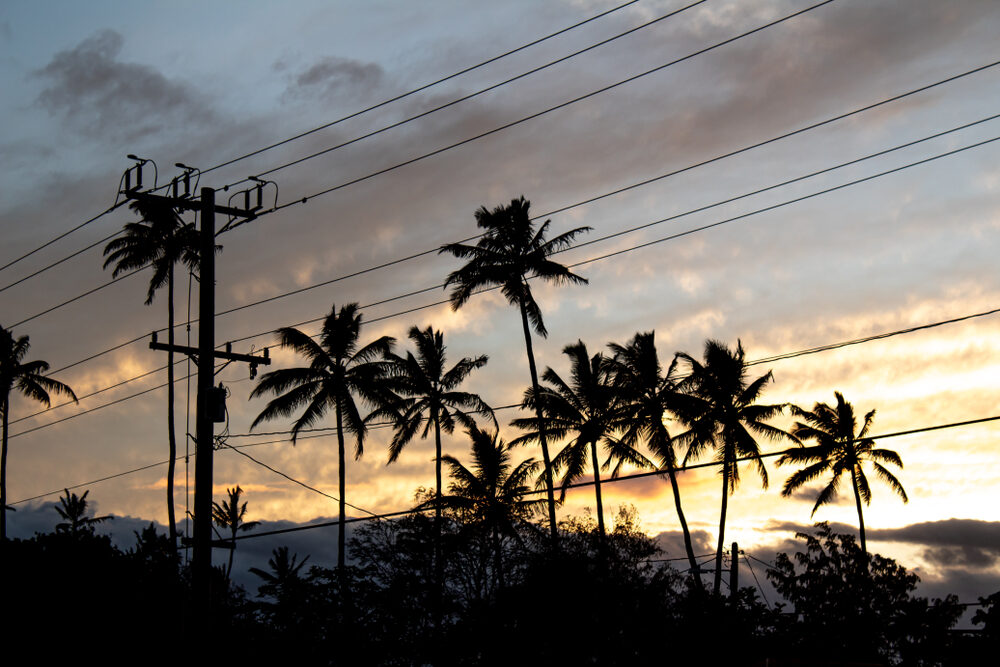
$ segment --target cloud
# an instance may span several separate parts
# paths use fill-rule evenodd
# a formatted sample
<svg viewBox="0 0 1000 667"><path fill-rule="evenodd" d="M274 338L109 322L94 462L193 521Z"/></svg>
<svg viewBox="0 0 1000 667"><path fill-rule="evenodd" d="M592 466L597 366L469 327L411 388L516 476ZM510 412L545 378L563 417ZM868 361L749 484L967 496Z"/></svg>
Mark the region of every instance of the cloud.
<svg viewBox="0 0 1000 667"><path fill-rule="evenodd" d="M365 63L358 60L329 56L323 58L301 71L289 84L285 94L289 96L329 100L345 94L364 97L365 93L379 86L384 78L384 69L376 63Z"/></svg>
<svg viewBox="0 0 1000 667"><path fill-rule="evenodd" d="M142 64L121 62L118 58L125 39L114 30L103 30L84 40L74 48L57 53L48 64L33 73L35 77L45 80L48 84L37 97L36 103L54 116L60 116L68 122L101 136L117 136L123 139L133 139L145 133L157 131L168 125L212 120L213 115L204 100L186 84L171 80L152 67Z"/></svg>

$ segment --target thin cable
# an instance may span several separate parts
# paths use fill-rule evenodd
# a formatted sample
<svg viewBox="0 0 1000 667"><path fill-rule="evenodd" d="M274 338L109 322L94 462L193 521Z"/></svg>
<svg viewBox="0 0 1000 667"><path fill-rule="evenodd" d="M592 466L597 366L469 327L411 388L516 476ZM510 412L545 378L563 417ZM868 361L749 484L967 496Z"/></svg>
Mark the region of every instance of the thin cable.
<svg viewBox="0 0 1000 667"><path fill-rule="evenodd" d="M824 120L772 138L696 163L599 195L534 216L530 220L537 220L595 202L618 194L663 180L680 174L790 137L872 109L998 65L1000 61L991 63L942 80ZM422 251L311 285L220 312L217 316L235 312L243 308L263 304L302 293L439 252L439 246ZM840 165L847 166L855 162L876 157L979 124L993 120L998 116L994 115L964 125L911 142ZM783 183L788 184L840 167L832 167ZM458 241L464 243L478 239L482 235L475 235ZM742 196L747 196L766 191L768 187ZM739 198L735 198L715 204L721 205ZM695 209L692 213L705 209Z"/></svg>
<svg viewBox="0 0 1000 667"><path fill-rule="evenodd" d="M468 138L377 171L319 191L313 194L275 207L264 213L269 213L279 211L294 205L304 204L308 201L415 163L489 136L580 102L662 70L669 67L749 36L829 4L836 0L824 0L819 3L798 11L736 36L651 69L559 104Z"/></svg>
<svg viewBox="0 0 1000 667"><path fill-rule="evenodd" d="M280 471L242 451L227 444L223 443L226 447L247 458L256 464L300 486L332 500L340 503L340 499L311 486ZM349 503L345 499L344 504L356 510L367 513L372 516L376 516L376 514L368 510Z"/></svg>
<svg viewBox="0 0 1000 667"><path fill-rule="evenodd" d="M763 141L627 186L535 216L531 220L536 220L581 206L665 179L696 168L716 162L849 117L989 69L1000 64L998 60L888 98ZM303 288L258 301L251 305L258 305L328 285L439 252L440 245L426 250L347 274ZM103 355L119 347L115 347L65 367L61 370ZM480 235L476 235L458 241L464 243L477 239ZM217 316L237 311L240 307L217 313ZM237 342L255 337L256 335L232 341ZM146 336L140 336L131 342L139 341ZM992 119L991 117L971 124L975 124Z"/></svg>
<svg viewBox="0 0 1000 667"><path fill-rule="evenodd" d="M0 293L6 290L22 283L47 271L69 260L122 234L124 230L119 230L83 248L44 267L1 288Z"/></svg>
<svg viewBox="0 0 1000 667"><path fill-rule="evenodd" d="M202 171L203 175L305 137L408 97L524 50L618 11L638 2L638 0L629 1L555 32L466 68L361 110L288 138L216 165Z"/></svg>
<svg viewBox="0 0 1000 667"><path fill-rule="evenodd" d="M140 272L145 270L149 266L144 266L124 274L107 282L71 298L54 306L48 308L22 320L12 325L11 328L15 328L75 302L135 275Z"/></svg>
<svg viewBox="0 0 1000 667"><path fill-rule="evenodd" d="M60 234L32 250L12 260L0 267L0 272L10 267L71 234L96 221L102 217L112 212L125 203L125 201L116 203L100 213L67 231Z"/></svg>
<svg viewBox="0 0 1000 667"><path fill-rule="evenodd" d="M782 207L836 191L906 169L925 164L1000 140L999 136L927 158L822 190L743 214L681 232L673 234L641 244L570 264L567 268L572 268L617 256L640 249L740 220L765 212L771 211ZM440 288L438 285L382 300L365 307L382 304ZM371 320L373 322L449 302L445 300L430 305L418 307ZM72 416L9 436L14 437L72 418ZM234 340L230 342L239 342L267 334L263 333ZM311 323L323 319L322 317L307 321L301 324ZM93 409L77 414L83 414L106 406L99 406ZM959 319L970 319L979 315L971 315ZM133 395L142 395L150 390ZM985 313L991 315L996 310ZM930 328L930 324L920 328ZM844 344L857 344L849 342ZM801 355L801 351L795 354Z"/></svg>
<svg viewBox="0 0 1000 667"><path fill-rule="evenodd" d="M745 562L750 570L759 591L767 606L770 611L772 607L758 579L750 561L749 558L744 558ZM746 556L745 552L743 556Z"/></svg>
<svg viewBox="0 0 1000 667"><path fill-rule="evenodd" d="M1000 415L920 428L873 436L866 436L866 439L876 440L938 430L977 424L1000 420ZM73 489L130 474L165 464L169 461L162 461L156 463L68 487ZM665 474L661 469L620 476L616 478L602 479L602 485ZM339 521L267 532L246 537L262 536L337 525ZM376 515L375 518L388 518L429 510L425 508L420 510L404 510ZM692 464L677 470L680 472L722 464L716 461L710 461L697 464ZM14 505L38 499L50 495L61 493L61 489L8 503ZM758 458L768 458L785 454L787 450L763 453ZM594 485L590 482L580 482L568 485L564 488L577 488ZM363 517L345 519L345 523L369 520L371 519ZM527 491L524 495L533 495L545 492L544 489ZM754 460L754 457L741 457L736 459L736 463ZM241 448L266 443L252 443ZM304 436L304 439L324 436ZM712 554L707 563L716 555Z"/></svg>
<svg viewBox="0 0 1000 667"><path fill-rule="evenodd" d="M692 3L642 24L545 64L430 109L335 145L258 173L256 177L264 177L292 166L308 161L414 121L482 95L547 69L663 21L706 2L708 0L697 0ZM247 178L228 185L227 188L238 186L251 180Z"/></svg>

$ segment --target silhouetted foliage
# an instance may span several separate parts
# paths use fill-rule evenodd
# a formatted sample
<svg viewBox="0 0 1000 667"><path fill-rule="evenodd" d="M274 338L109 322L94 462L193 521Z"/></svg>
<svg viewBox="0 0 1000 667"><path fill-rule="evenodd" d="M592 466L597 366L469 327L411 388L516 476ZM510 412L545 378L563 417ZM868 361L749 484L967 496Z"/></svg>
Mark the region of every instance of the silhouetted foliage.
<svg viewBox="0 0 1000 667"><path fill-rule="evenodd" d="M111 514L99 517L91 517L87 515L88 505L87 497L89 490L85 491L81 497L64 489L64 495L60 496L58 505L53 508L64 521L56 524L56 531L68 533L76 535L82 532L88 532L93 533L96 526L106 521L113 520Z"/></svg>
<svg viewBox="0 0 1000 667"><path fill-rule="evenodd" d="M798 537L806 541L806 549L791 557L783 553L777 555L775 567L767 572L777 590L792 607L784 631L790 656L822 655L823 659L887 664L938 665L948 656L951 641L948 631L962 613L954 596L932 601L912 595L920 579L892 560L876 554L864 554L851 535L835 534L826 523L819 523L815 535L799 533Z"/></svg>

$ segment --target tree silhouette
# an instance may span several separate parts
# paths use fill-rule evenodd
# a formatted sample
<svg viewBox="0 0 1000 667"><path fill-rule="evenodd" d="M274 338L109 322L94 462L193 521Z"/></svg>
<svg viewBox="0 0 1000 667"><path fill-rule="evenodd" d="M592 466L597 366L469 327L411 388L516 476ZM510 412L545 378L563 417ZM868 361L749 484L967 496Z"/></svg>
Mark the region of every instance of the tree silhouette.
<svg viewBox="0 0 1000 667"><path fill-rule="evenodd" d="M677 436L677 441L689 447L684 461L699 456L706 448L715 448L715 459L721 464L720 473L723 485L720 522L713 591L717 595L720 589L728 497L736 488L740 480L737 459L747 457L752 459L761 477L763 487L767 487L768 477L754 433L774 441L791 437L788 433L765 422L782 412L784 404L765 405L757 404L765 385L774 378L770 372L748 382L745 354L740 341L733 351L721 342L709 339L705 345L704 362L700 362L689 355L681 353L677 356L690 366L690 375L679 384L686 395L685 402L674 411L690 429Z"/></svg>
<svg viewBox="0 0 1000 667"><path fill-rule="evenodd" d="M867 553L862 501L868 506L871 501L871 491L862 463L869 462L879 478L907 503L908 497L900 482L882 463L891 464L902 469L903 463L895 451L875 448L873 440L867 437L875 415L875 410L868 412L859 431L853 407L840 392L836 391L837 406L817 402L811 412L792 406L793 414L805 421L795 423L791 433L799 440L814 440L816 444L810 447L801 446L787 451L778 459L777 464L810 464L792 474L784 484L781 495L787 497L804 484L826 474L830 474L830 480L817 497L811 516L822 506L835 501L841 477L845 474L849 474L858 512L860 545L863 552Z"/></svg>
<svg viewBox="0 0 1000 667"><path fill-rule="evenodd" d="M452 482L449 486L449 494L442 497L441 504L486 532L493 544L495 578L499 588L504 588L503 537L516 537L518 525L529 518L545 500L524 498L530 491L529 481L537 473L539 464L530 457L514 467L511 462L511 447L499 438L498 432L488 433L474 426L467 431L472 443L472 465L471 470L451 455L443 455L443 461L449 466Z"/></svg>
<svg viewBox="0 0 1000 667"><path fill-rule="evenodd" d="M453 310L460 308L479 290L499 288L506 299L520 310L533 392L539 393L538 377L531 340L531 327L542 337L548 337L541 311L532 294L528 279L539 278L559 284L566 283L586 284L587 280L573 273L566 267L550 259L553 253L569 248L576 237L591 228L580 227L546 240L550 221L546 220L536 229L529 215L529 203L523 196L506 206L498 206L491 211L482 206L475 214L478 227L484 230L475 245L456 243L444 245L440 251L450 253L460 259L468 260L465 265L448 276L444 287L453 287L450 297ZM539 405L534 412L539 425L539 443L542 448L551 540L555 547L558 533L551 465L544 420Z"/></svg>
<svg viewBox="0 0 1000 667"><path fill-rule="evenodd" d="M355 400L355 394L376 407L387 400L385 381L390 365L385 359L390 352L395 339L385 335L362 347L358 345L362 318L356 303L350 303L337 311L335 304L325 320L318 341L295 328L282 328L277 331L281 347L290 349L305 357L309 366L276 370L263 375L251 394L251 398L273 394L277 397L272 399L251 425L251 430L263 422L291 415L305 407L292 426L291 439L294 446L299 431L318 423L330 409L334 410L338 440L339 486L338 569L343 574L345 555L345 492L346 478L345 431L355 436L355 460L362 456L367 427Z"/></svg>
<svg viewBox="0 0 1000 667"><path fill-rule="evenodd" d="M601 488L601 469L608 470L613 460L612 478L617 477L623 464L631 464L641 468L651 467L652 463L630 445L612 435L623 424L619 394L612 380L606 357L599 353L590 358L585 343L579 341L565 347L563 351L571 360L571 384L566 382L551 368L547 368L542 377L549 386L542 386L539 395L529 388L524 403L533 406L539 402L547 433L555 438L570 438L569 443L552 459L552 467L555 472L563 471L561 502L565 498L566 487L582 476L589 462L594 475L598 533L602 559L606 554L606 535ZM530 432L512 441L513 446L540 439L541 424L537 418L523 418L512 421L513 426ZM608 456L602 467L599 462L598 443L603 445Z"/></svg>
<svg viewBox="0 0 1000 667"><path fill-rule="evenodd" d="M441 545L442 449L441 431L452 434L457 423L468 429L476 425L469 413L477 412L495 418L491 409L478 395L456 390L472 371L486 365L488 358L484 355L474 358L466 357L446 371L446 356L442 333L430 327L422 330L414 325L407 334L416 347L416 355L408 351L405 358L393 354L389 358L392 364L390 385L394 396L389 402L369 415L368 420L386 418L393 420L394 435L389 447L389 463L395 462L404 447L419 433L422 439L427 438L433 426L435 443L436 506L435 511L435 569L438 585L442 583Z"/></svg>
<svg viewBox="0 0 1000 667"><path fill-rule="evenodd" d="M678 391L673 377L677 359L672 362L664 376L655 345L655 334L651 331L637 334L627 345L608 344L613 356L608 363L612 375L621 395L623 416L628 425L623 436L624 440L634 447L643 440L658 460L660 469L666 472L670 481L676 510L682 530L692 580L698 588L702 588L699 565L695 557L689 529L682 507L677 474L678 464L674 443L664 422L667 411L678 406L686 397Z"/></svg>
<svg viewBox="0 0 1000 667"><path fill-rule="evenodd" d="M240 499L243 491L239 485L234 488L226 488L228 499L223 501L221 505L213 500L212 517L217 526L231 532L231 545L227 568L225 573L226 581L230 579L236 545L237 533L251 530L260 524L256 521L245 522L248 502L244 501L240 506Z"/></svg>
<svg viewBox="0 0 1000 667"><path fill-rule="evenodd" d="M174 389L174 266L180 262L192 269L199 261L199 237L193 223L184 223L175 209L164 204L151 201L135 200L129 207L142 218L137 222L127 223L124 227L124 234L109 242L104 249L104 269L113 266L113 277L117 278L120 274L150 265L153 273L150 279L145 304L150 306L158 289L167 286L168 333L167 382L168 395L167 424L169 453L167 479L167 502L169 535L176 553L177 531L174 504L174 485L176 450L174 415L175 394Z"/></svg>
<svg viewBox="0 0 1000 667"><path fill-rule="evenodd" d="M113 516L109 515L98 517L87 517L88 505L87 497L89 490L85 491L82 496L78 496L74 493L70 493L68 489L64 489L64 495L60 496L59 505L54 508L59 515L64 521L56 525L56 531L76 535L82 532L93 532L96 525L109 520L113 520Z"/></svg>
<svg viewBox="0 0 1000 667"><path fill-rule="evenodd" d="M70 386L41 374L50 369L47 362L39 360L25 362L24 359L30 347L29 336L22 336L15 339L10 331L0 327L0 419L2 419L2 451L0 451L0 509L0 541L6 541L6 513L8 508L6 493L6 468L8 445L8 428L11 400L11 393L15 390L25 396L41 403L46 407L51 406L50 393L62 393L76 401L77 397Z"/></svg>

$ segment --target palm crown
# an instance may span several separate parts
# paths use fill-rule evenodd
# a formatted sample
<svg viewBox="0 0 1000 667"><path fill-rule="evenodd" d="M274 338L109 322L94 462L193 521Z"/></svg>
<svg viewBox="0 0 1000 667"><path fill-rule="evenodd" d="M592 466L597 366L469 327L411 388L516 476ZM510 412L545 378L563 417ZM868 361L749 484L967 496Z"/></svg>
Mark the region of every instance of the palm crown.
<svg viewBox="0 0 1000 667"><path fill-rule="evenodd" d="M50 393L62 393L76 401L77 397L70 386L42 374L49 369L49 364L43 360L24 361L30 347L29 336L22 336L15 338L9 330L0 327L0 422L2 422L2 453L0 453L0 540L6 540L6 469L8 438L8 425L10 413L10 395L14 390L29 398L41 403L46 407L50 407Z"/></svg>
<svg viewBox="0 0 1000 667"><path fill-rule="evenodd" d="M342 307L338 313L335 304L325 320L318 341L291 326L277 331L281 347L291 349L306 358L308 366L276 370L265 374L251 393L251 398L272 394L276 395L260 413L251 426L251 430L262 422L291 416L301 409L302 413L293 423L291 439L294 444L300 431L316 424L333 408L335 416L338 440L339 488L338 567L342 575L345 558L345 488L346 484L345 431L355 436L355 459L361 458L367 427L355 400L355 394L371 405L378 405L390 398L384 380L392 365L384 358L390 354L394 339L385 335L359 348L361 317L356 302Z"/></svg>
<svg viewBox="0 0 1000 667"><path fill-rule="evenodd" d="M632 446L644 441L670 479L676 510L681 527L693 582L698 588L702 586L699 565L696 560L689 530L682 507L677 474L677 459L674 442L664 422L664 418L668 410L683 409L686 398L677 388L674 376L676 357L664 374L656 349L654 332L637 333L627 345L608 344L613 356L607 362L621 401L620 411L627 426L622 438Z"/></svg>
<svg viewBox="0 0 1000 667"><path fill-rule="evenodd" d="M448 275L445 286L453 286L450 298L453 309L459 309L478 290L498 287L509 303L523 307L536 332L545 337L547 332L540 309L534 299L527 280L535 277L560 284L564 283L587 284L586 279L571 272L567 267L550 259L551 254L570 248L575 237L591 229L587 227L576 228L550 239L545 238L551 222L547 220L536 229L529 215L529 202L522 197L511 201L510 206L499 206L490 211L484 206L475 212L476 224L485 231L474 245L455 243L442 246L441 252L447 252L467 261L466 265Z"/></svg>
<svg viewBox="0 0 1000 667"><path fill-rule="evenodd" d="M835 394L837 401L836 407L818 401L810 412L793 406L793 414L805 421L797 421L791 433L801 441L809 440L816 441L814 446L789 449L777 461L778 466L790 463L808 464L787 479L782 489L782 495L788 497L798 488L826 474L830 474L830 480L818 495L812 510L812 516L821 506L835 501L840 481L845 474L850 477L858 511L861 548L866 553L865 531L861 503L869 505L871 501L871 489L862 464L869 462L879 478L889 486L904 502L908 502L908 497L900 482L883 464L889 464L902 468L904 464L896 451L875 448L875 443L868 435L875 416L875 409L865 414L862 427L859 431L853 407L838 390Z"/></svg>
<svg viewBox="0 0 1000 667"><path fill-rule="evenodd" d="M720 473L723 482L720 524L714 579L714 593L718 593L720 587L728 495L736 489L740 480L738 462L742 458L750 458L758 471L764 487L768 486L768 477L755 436L761 436L773 440L793 437L784 431L765 422L783 412L784 404L763 405L757 403L767 383L773 379L770 372L753 380L748 380L745 353L740 342L733 351L721 342L709 339L705 344L704 362L700 362L686 354L678 354L679 358L689 364L691 373L679 386L686 395L685 402L677 406L675 413L688 427L687 431L677 436L679 442L688 446L685 462L710 447L715 448L715 458L721 464Z"/></svg>
<svg viewBox="0 0 1000 667"><path fill-rule="evenodd" d="M571 383L567 383L551 368L547 368L541 379L550 386L542 386L537 397L530 387L526 393L525 404L532 406L539 402L548 432L556 438L569 438L569 442L552 460L553 471L563 471L561 501L565 496L566 488L582 476L589 462L595 478L595 488L599 534L603 543L605 535L600 479L600 471L609 469L613 461L612 478L617 477L625 463L642 468L651 466L650 462L633 447L612 434L624 425L620 409L620 395L613 384L606 357L600 353L590 356L584 343L580 341L565 347L563 351L571 360ZM512 441L512 445L536 441L539 435L537 418L523 418L512 421L513 425L530 432ZM603 444L607 457L603 465L598 462L598 443Z"/></svg>

